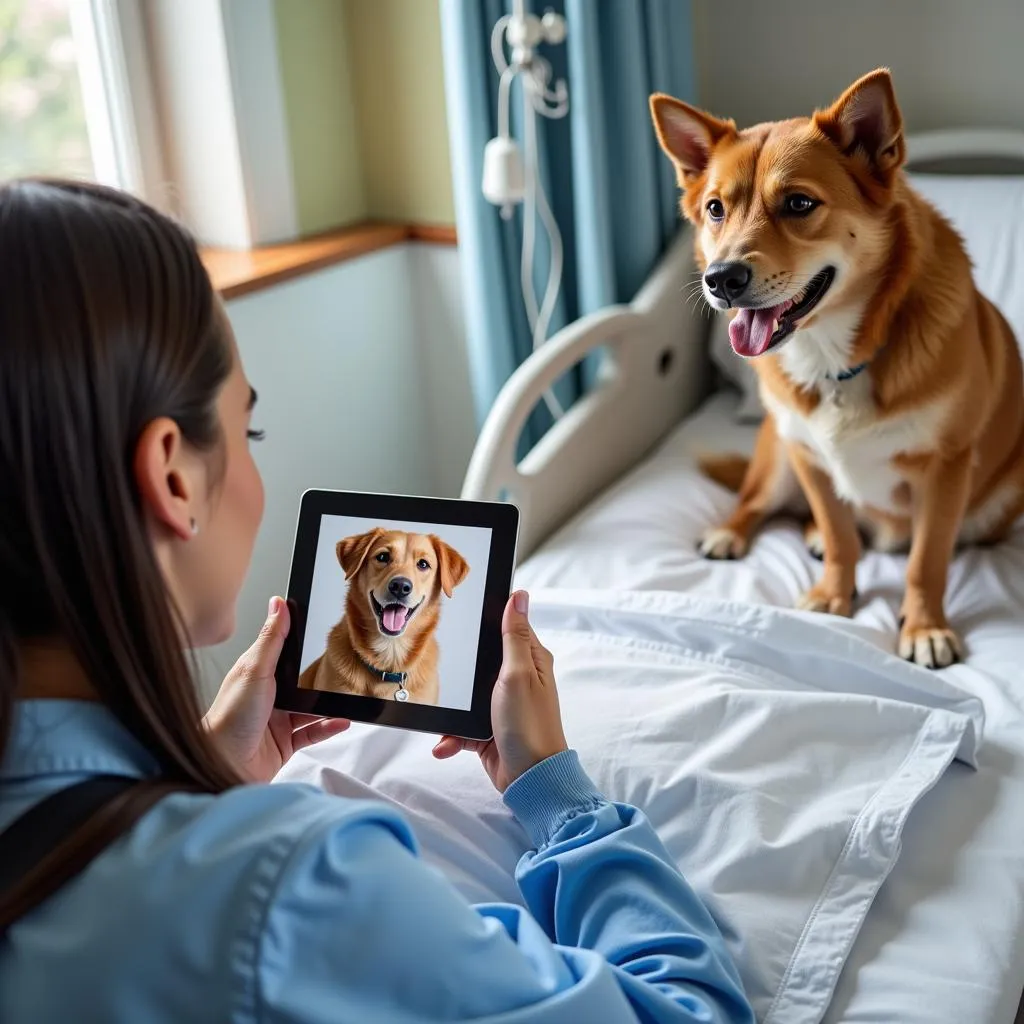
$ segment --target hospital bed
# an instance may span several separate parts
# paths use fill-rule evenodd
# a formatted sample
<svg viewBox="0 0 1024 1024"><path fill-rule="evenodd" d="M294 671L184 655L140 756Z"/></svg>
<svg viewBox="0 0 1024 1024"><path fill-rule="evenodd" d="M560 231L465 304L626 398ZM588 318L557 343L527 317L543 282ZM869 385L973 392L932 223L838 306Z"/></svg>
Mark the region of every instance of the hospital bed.
<svg viewBox="0 0 1024 1024"><path fill-rule="evenodd" d="M764 530L743 562L710 563L695 554L698 535L726 515L734 498L695 469L699 453L752 449L757 401L738 361L715 357L721 326L684 301L695 276L691 232L684 227L632 303L598 312L564 329L521 367L504 388L481 434L465 481L464 498L513 500L523 512L517 584L531 589L535 624L555 656L567 732L589 771L610 796L642 806L724 930L761 1021L782 1024L824 1021L881 1024L1011 1024L1024 980L1024 530L996 550L964 550L950 568L947 611L969 647L965 664L928 674L893 656L905 559L867 552L858 570L859 603L852 621L789 611L821 567L805 552L798 524L779 520ZM511 874L526 841L470 757L435 764L428 737L355 726L350 733L298 756L284 777L312 781L336 792L389 799L411 816L425 854L472 900L518 900ZM952 130L911 137L907 146L913 179L965 235L979 287L996 302L1024 340L1024 133ZM592 353L601 353L597 383L524 458L517 460L518 440L529 415L555 380Z"/></svg>

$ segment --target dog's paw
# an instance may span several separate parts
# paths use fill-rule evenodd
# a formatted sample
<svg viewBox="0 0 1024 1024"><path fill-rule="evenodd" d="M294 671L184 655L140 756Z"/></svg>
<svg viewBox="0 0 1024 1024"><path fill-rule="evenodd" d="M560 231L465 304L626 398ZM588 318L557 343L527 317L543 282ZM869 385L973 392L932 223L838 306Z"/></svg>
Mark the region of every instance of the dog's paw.
<svg viewBox="0 0 1024 1024"><path fill-rule="evenodd" d="M824 588L821 584L817 584L798 598L795 607L799 610L830 614L843 617L850 617L852 610L852 603L853 595L844 595L832 593Z"/></svg>
<svg viewBox="0 0 1024 1024"><path fill-rule="evenodd" d="M698 551L701 556L710 560L735 560L741 558L746 554L748 547L747 540L728 527L719 527L709 531L703 536L698 545Z"/></svg>
<svg viewBox="0 0 1024 1024"><path fill-rule="evenodd" d="M811 556L819 561L823 561L825 552L824 540L818 528L811 522L805 529L804 534L804 541L806 549Z"/></svg>
<svg viewBox="0 0 1024 1024"><path fill-rule="evenodd" d="M904 622L901 626L899 642L899 654L901 658L928 669L944 668L954 664L962 659L964 654L963 644L955 632L947 626L909 626Z"/></svg>

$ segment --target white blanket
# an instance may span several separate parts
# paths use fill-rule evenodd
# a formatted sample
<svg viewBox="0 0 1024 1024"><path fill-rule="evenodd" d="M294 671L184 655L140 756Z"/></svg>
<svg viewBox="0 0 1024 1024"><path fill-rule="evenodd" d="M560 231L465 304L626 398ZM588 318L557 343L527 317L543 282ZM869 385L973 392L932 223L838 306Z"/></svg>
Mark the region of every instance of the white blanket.
<svg viewBox="0 0 1024 1024"><path fill-rule="evenodd" d="M711 908L731 947L760 1020L774 1024L802 1024L821 1020L848 952L872 900L899 854L903 824L917 800L932 787L954 757L973 764L984 721L979 700L883 652L862 626L755 606L695 599L668 592L546 592L533 594L532 616L544 641L554 652L567 734L594 779L611 798L637 804L647 812L674 858ZM429 756L433 737L355 725L350 732L294 757L280 779L311 782L346 796L376 795L400 805L413 823L425 855L473 901L519 901L512 874L527 842L470 754L440 764Z"/></svg>

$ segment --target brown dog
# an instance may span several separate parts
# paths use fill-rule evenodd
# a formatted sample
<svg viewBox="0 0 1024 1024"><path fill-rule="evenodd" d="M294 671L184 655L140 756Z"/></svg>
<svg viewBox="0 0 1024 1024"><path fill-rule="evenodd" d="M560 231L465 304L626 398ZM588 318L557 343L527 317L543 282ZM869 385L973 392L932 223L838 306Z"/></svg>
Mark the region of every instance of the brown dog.
<svg viewBox="0 0 1024 1024"><path fill-rule="evenodd" d="M435 633L439 621L441 593L450 599L454 588L468 576L469 566L461 555L437 536L379 529L342 539L336 545L336 555L349 583L343 617L329 632L325 652L300 675L299 688L337 691L358 695L434 704L439 700L438 649Z"/></svg>
<svg viewBox="0 0 1024 1024"><path fill-rule="evenodd" d="M956 542L998 542L1024 510L1024 404L1020 352L1006 320L975 287L965 247L948 222L910 187L901 169L905 156L902 120L888 71L880 69L855 82L833 105L806 117L740 129L668 96L652 96L651 108L660 143L675 164L684 214L694 224L705 297L715 309L735 309L729 336L737 355L753 360L767 412L752 459L743 474L736 511L702 540L706 558L741 558L763 518L789 505L802 489L824 552L824 576L799 602L802 608L846 615L851 611L862 526L880 550L910 547L899 643L900 655L928 667L946 666L960 657L961 643L946 621L944 603L948 567ZM715 479L735 478L736 462L707 467Z"/></svg>

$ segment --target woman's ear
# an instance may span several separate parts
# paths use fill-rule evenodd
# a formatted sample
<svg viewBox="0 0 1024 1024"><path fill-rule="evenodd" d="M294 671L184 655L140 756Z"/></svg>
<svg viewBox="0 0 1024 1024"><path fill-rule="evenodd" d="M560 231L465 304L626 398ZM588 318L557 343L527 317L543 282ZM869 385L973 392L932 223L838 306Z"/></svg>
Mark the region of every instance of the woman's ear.
<svg viewBox="0 0 1024 1024"><path fill-rule="evenodd" d="M152 421L143 431L136 445L133 466L136 485L140 494L144 511L151 518L180 539L187 540L195 534L195 522L193 511L197 497L193 475L196 469L188 465L180 429L172 419L164 417Z"/></svg>

